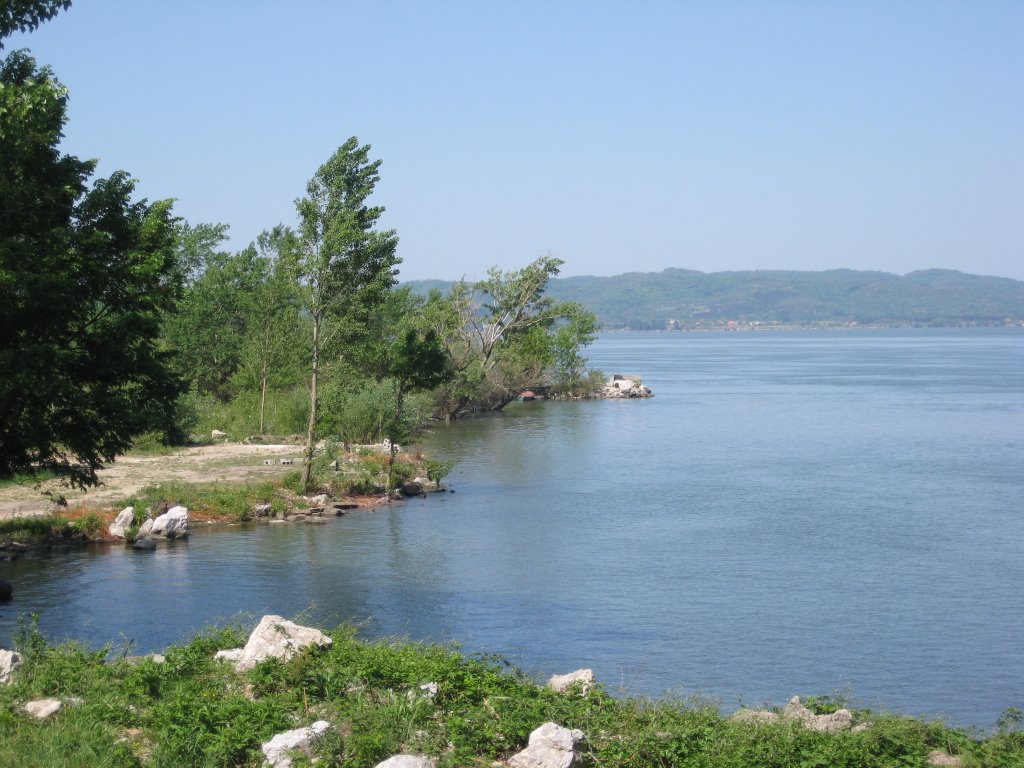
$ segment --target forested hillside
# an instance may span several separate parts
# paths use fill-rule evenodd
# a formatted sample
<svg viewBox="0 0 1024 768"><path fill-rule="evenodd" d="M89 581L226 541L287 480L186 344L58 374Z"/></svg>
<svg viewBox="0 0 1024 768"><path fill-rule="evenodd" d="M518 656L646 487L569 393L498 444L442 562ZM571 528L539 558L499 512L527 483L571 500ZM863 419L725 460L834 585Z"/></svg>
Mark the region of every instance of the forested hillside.
<svg viewBox="0 0 1024 768"><path fill-rule="evenodd" d="M738 323L926 325L943 326L1000 324L1024 320L1024 282L1011 279L973 275L947 270L924 270L904 275L841 269L820 272L788 271L704 272L671 268L658 273L630 273L609 277L580 276L552 280L548 294L557 299L578 302L596 313L605 329L645 329L717 327L732 321ZM416 293L441 285L437 280L411 283Z"/></svg>

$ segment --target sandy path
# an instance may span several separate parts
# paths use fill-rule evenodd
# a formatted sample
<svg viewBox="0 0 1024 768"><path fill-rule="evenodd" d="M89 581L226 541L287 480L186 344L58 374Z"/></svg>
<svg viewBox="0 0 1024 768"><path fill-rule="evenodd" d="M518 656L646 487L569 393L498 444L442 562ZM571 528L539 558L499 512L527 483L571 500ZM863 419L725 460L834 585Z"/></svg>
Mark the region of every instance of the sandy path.
<svg viewBox="0 0 1024 768"><path fill-rule="evenodd" d="M301 445L250 445L226 443L185 449L172 455L145 457L121 457L98 473L102 484L86 492L61 488L57 481L50 481L39 487L13 485L0 488L0 520L19 515L45 514L56 507L42 492L49 490L63 494L70 505L104 506L137 492L146 486L169 481L196 482L240 481L277 478L296 468L300 462ZM295 466L281 466L278 460L286 457L295 459ZM273 465L263 464L268 457L276 459Z"/></svg>

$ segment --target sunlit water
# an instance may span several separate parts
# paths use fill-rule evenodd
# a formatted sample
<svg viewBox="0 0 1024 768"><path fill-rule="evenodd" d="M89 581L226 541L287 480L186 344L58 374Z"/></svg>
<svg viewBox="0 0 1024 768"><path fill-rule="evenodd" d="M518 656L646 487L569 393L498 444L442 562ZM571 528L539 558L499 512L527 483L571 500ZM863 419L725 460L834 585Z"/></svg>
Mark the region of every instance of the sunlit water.
<svg viewBox="0 0 1024 768"><path fill-rule="evenodd" d="M591 351L591 363L607 371L640 372L658 396L648 401L513 404L504 414L434 430L427 442L431 452L461 459L449 480L455 491L309 527L280 525L195 531L190 541L147 554L106 546L0 563L0 577L14 584L15 603L0 607L0 644L9 645L18 612L38 611L50 637L132 644L135 653L161 649L211 622L272 612L323 624L369 620L364 633L461 642L468 651L499 652L538 677L590 665L610 690L647 694L702 692L721 698L724 708L846 689L857 703L988 727L1009 706L1024 707L1024 332L1012 330L751 334L627 334L603 336Z"/></svg>

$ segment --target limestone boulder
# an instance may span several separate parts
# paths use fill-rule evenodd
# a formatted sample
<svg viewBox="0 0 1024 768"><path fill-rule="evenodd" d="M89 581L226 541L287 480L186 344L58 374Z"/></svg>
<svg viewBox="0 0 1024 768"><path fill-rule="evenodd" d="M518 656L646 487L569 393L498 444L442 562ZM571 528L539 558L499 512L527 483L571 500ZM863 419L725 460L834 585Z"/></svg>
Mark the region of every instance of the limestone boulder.
<svg viewBox="0 0 1024 768"><path fill-rule="evenodd" d="M562 675L554 675L547 681L546 686L555 691L561 692L571 689L574 685L578 685L582 694L585 694L594 687L595 679L592 669L584 668Z"/></svg>
<svg viewBox="0 0 1024 768"><path fill-rule="evenodd" d="M549 721L533 731L530 735L527 748L508 759L509 768L568 768L573 765L576 757L575 746L584 736L583 732L577 729L569 729Z"/></svg>
<svg viewBox="0 0 1024 768"><path fill-rule="evenodd" d="M182 506L176 506L171 508L165 513L154 519L152 528L150 532L152 536L164 537L169 539L184 538L188 537L188 509Z"/></svg>
<svg viewBox="0 0 1024 768"><path fill-rule="evenodd" d="M10 682L13 671L21 664L21 656L16 652L4 649L0 649L0 684L6 684Z"/></svg>
<svg viewBox="0 0 1024 768"><path fill-rule="evenodd" d="M43 720L55 714L62 708L63 704L60 699L48 698L30 701L24 705L25 712L36 719Z"/></svg>
<svg viewBox="0 0 1024 768"><path fill-rule="evenodd" d="M236 664L241 660L243 652L243 648L220 650L215 653L214 660L221 660Z"/></svg>
<svg viewBox="0 0 1024 768"><path fill-rule="evenodd" d="M154 521L151 517L141 524L136 536L137 539L145 538L150 536L153 528Z"/></svg>
<svg viewBox="0 0 1024 768"><path fill-rule="evenodd" d="M374 768L435 768L436 762L427 756L402 754L393 756L382 762L377 764Z"/></svg>
<svg viewBox="0 0 1024 768"><path fill-rule="evenodd" d="M293 657L301 650L310 646L328 646L332 644L332 639L316 629L301 626L276 615L268 615L263 617L248 639L236 667L240 671L251 669L264 660L271 657L287 660Z"/></svg>
<svg viewBox="0 0 1024 768"><path fill-rule="evenodd" d="M125 538L125 531L132 525L134 518L134 507L129 506L119 512L114 521L109 527L109 533L113 536L119 538Z"/></svg>
<svg viewBox="0 0 1024 768"><path fill-rule="evenodd" d="M308 754L316 739L331 728L330 722L319 720L309 726L281 733L261 745L267 764L273 768L292 768L294 762L291 753L298 751Z"/></svg>

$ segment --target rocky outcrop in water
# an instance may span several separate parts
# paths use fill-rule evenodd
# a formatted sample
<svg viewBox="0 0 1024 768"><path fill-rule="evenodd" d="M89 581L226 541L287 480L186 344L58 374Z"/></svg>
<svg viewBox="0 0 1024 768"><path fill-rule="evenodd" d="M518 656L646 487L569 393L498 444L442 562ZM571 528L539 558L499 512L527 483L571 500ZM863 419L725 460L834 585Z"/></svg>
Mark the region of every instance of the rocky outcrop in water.
<svg viewBox="0 0 1024 768"><path fill-rule="evenodd" d="M188 509L182 506L174 506L153 520L153 524L149 532L153 536L171 539L188 537Z"/></svg>
<svg viewBox="0 0 1024 768"><path fill-rule="evenodd" d="M638 377L633 378L624 376L616 373L604 386L600 392L598 397L610 399L628 399L653 397L652 391L642 383Z"/></svg>

